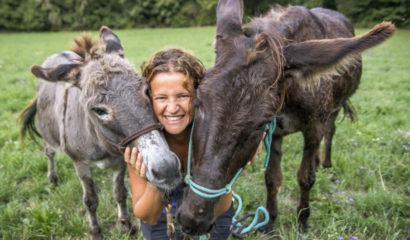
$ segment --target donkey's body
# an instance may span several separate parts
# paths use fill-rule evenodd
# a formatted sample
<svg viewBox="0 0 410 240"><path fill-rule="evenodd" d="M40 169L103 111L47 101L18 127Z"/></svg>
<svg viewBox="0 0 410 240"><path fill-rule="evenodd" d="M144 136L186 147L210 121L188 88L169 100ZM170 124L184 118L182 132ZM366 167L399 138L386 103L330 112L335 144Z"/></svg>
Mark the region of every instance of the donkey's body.
<svg viewBox="0 0 410 240"><path fill-rule="evenodd" d="M333 69L331 73L318 76L319 80L312 86L306 86L304 82L312 80L294 79L296 81L292 83L287 83L282 88L285 93L284 102L278 117L278 128L274 136L282 136L299 131L307 131L315 125L319 125L315 131L327 139L326 146L324 166L331 167L330 154L331 139L335 130L335 119L340 109L344 108L349 115L353 118L353 111L348 100L351 95L355 92L359 85L361 73L361 57L358 55L352 57L346 61L336 69ZM266 30L261 26L265 25L274 26L275 31L279 32L281 37L292 43L318 39L349 38L354 36L353 26L346 17L337 12L327 9L317 8L310 10L303 7L290 7L285 9L283 8L274 9L264 17L255 19L249 24L249 31L256 34Z"/></svg>
<svg viewBox="0 0 410 240"><path fill-rule="evenodd" d="M281 184L282 177L280 165L282 137L300 130L303 134L305 143L301 167L298 172L298 180L301 190L301 196L298 208L299 223L302 230L306 230L309 213L309 192L315 181L315 171L319 162L318 151L322 137L326 139L326 156L325 165L330 167L330 147L335 128L334 124L338 111L343 108L352 114L348 99L358 87L361 73L361 61L359 53L387 39L394 31L394 26L389 23L382 23L360 37L353 37L353 27L345 17L334 11L319 8L311 10L301 7L276 8L262 18L257 18L250 22L244 32L241 27L243 8L243 3L239 0L220 0L217 9L216 64L206 74L203 82L198 89L198 107L195 117L195 128L193 134L193 156L192 179L195 183L210 189L221 189L228 183L240 168L244 167L254 154L262 138L265 124L277 116L278 126L273 138L270 160L265 176L267 191L267 207L271 217L270 228L278 213L276 195ZM183 202L178 210L177 219L185 232L192 234L202 234L209 231L214 220L213 209L217 199L207 199L199 196L190 190L186 190Z"/></svg>
<svg viewBox="0 0 410 240"><path fill-rule="evenodd" d="M57 183L57 177L54 167L54 160L55 152L59 151L68 155L73 161L77 174L81 181L84 195L83 199L90 216L90 231L92 239L101 239L101 231L97 219L98 197L96 187L93 181L91 169L93 165L103 168L113 168L114 196L118 204L118 216L119 220L128 232L136 232L131 223L126 205L127 192L124 184L125 164L122 155L122 148L116 143L148 126L155 126L156 120L148 99L145 94L146 84L142 77L137 74L130 63L123 58L122 49L119 39L110 29L103 27L101 31L101 39L106 51L100 54L92 51L98 47L85 36L76 40L77 45L76 52L65 52L52 55L41 66L34 66L31 72L41 79L36 99L23 113L23 135L28 129L32 135L36 130L34 126L34 117L36 113L39 131L45 143L45 150L49 160L49 176L52 182ZM181 181L179 160L169 149L164 138L157 129L152 130L148 129L145 133L134 137L124 144L137 147L144 157L144 162L147 166L147 179L162 189L172 189Z"/></svg>
<svg viewBox="0 0 410 240"><path fill-rule="evenodd" d="M41 135L46 144L49 151L58 151L66 154L74 160L87 160L91 162L110 160L110 155L107 151L102 141L96 136L94 126L87 118L86 112L84 110L84 103L80 89L69 84L63 83L56 83L40 80L37 95L37 108L38 124ZM42 67L47 68L51 68L56 67L55 63L67 61L66 64L73 63L71 59L80 58L78 55L72 52L66 52L53 55L46 60Z"/></svg>
<svg viewBox="0 0 410 240"><path fill-rule="evenodd" d="M303 159L297 177L301 192L300 203L298 207L299 221L303 231L307 230L307 219L310 213L309 204L309 193L315 181L315 171L319 164L319 152L320 142L325 138L323 167L331 167L331 151L332 139L336 129L335 123L337 115L342 108L352 116L352 109L348 100L358 88L360 81L362 64L360 55L356 55L347 60L329 73L318 76L313 86L306 86L305 82L313 81L310 79L292 79L293 82L287 82L282 87L285 94L283 105L277 117L278 126L273 136L272 142L271 161L265 175L268 196L267 201L267 207L270 213L272 223L278 214L277 201L277 194L281 184L282 176L280 164L281 160L281 145L284 136L301 131L304 139ZM271 25L287 41L294 43L318 39L349 38L354 36L353 26L346 17L335 11L319 8L309 10L303 7L291 7L284 9L280 8L272 11L266 16L255 20L250 23L249 29L256 31L256 34L262 32L261 25L266 24ZM301 76L292 76L292 78L298 78Z"/></svg>

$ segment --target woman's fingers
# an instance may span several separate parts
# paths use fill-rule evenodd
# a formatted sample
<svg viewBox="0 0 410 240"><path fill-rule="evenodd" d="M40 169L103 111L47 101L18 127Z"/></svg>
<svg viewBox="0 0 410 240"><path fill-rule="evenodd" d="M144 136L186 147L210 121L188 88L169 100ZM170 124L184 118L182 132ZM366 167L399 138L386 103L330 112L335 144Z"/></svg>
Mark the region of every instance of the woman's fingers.
<svg viewBox="0 0 410 240"><path fill-rule="evenodd" d="M136 166L135 170L136 169L138 175L143 178L146 178L146 170L147 172L146 166L143 162L143 158L141 153L139 152L137 156Z"/></svg>
<svg viewBox="0 0 410 240"><path fill-rule="evenodd" d="M137 168L137 163L136 165L138 152L137 148L133 147L131 153L130 162L128 163L130 163L132 167Z"/></svg>
<svg viewBox="0 0 410 240"><path fill-rule="evenodd" d="M147 171L146 166L143 162L141 165L140 176L145 179L146 179L146 169Z"/></svg>
<svg viewBox="0 0 410 240"><path fill-rule="evenodd" d="M128 163L130 162L130 148L128 147L126 147L125 151L123 157L124 155L124 160L127 164Z"/></svg>
<svg viewBox="0 0 410 240"><path fill-rule="evenodd" d="M143 158L141 152L140 153L136 147L131 148L133 149L131 150L128 146L125 150L124 155L124 160L134 168L137 175L143 178L146 178L146 173L147 169L145 164L143 162Z"/></svg>

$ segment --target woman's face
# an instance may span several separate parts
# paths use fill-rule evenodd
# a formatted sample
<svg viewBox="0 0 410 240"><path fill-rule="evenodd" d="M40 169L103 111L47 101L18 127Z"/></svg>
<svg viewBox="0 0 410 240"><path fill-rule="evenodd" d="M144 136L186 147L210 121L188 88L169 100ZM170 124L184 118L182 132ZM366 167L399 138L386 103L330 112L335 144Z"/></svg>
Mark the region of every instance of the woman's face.
<svg viewBox="0 0 410 240"><path fill-rule="evenodd" d="M193 117L193 104L192 106L193 95L184 86L186 76L182 73L176 72L162 72L156 74L152 79L150 85L151 91L151 95L154 111L159 121L164 127L166 132L172 135L178 135L182 133L191 122ZM188 87L193 89L192 84L192 80L188 79Z"/></svg>

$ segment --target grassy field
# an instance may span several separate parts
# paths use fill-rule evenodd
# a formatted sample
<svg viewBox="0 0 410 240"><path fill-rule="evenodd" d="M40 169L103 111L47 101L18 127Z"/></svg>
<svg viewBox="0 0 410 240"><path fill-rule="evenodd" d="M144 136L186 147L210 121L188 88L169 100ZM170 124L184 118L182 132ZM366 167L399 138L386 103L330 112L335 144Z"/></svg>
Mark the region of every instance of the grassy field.
<svg viewBox="0 0 410 240"><path fill-rule="evenodd" d="M399 30L394 37L382 45L368 51L363 56L364 68L361 86L352 99L359 115L358 122L339 121L333 149L333 169L318 169L316 183L312 192L310 232L300 237L296 230L296 206L299 196L299 190L296 181L296 172L301 160L302 144L300 133L285 138L282 165L284 180L279 196L280 202L280 214L275 227L275 235L285 239L315 239L410 240L410 46L410 31ZM51 54L69 49L72 39L78 32L34 33L0 34L0 231L0 239L87 239L88 219L82 203L82 191L69 157L60 155L56 161L61 182L57 188L53 188L47 178L47 161L41 150L29 141L24 144L19 140L19 127L16 120L19 113L35 94L37 81L28 70L32 64L40 64ZM154 52L165 47L176 46L191 50L196 55L209 67L214 59L212 44L215 28L190 28L186 29L149 29L116 31L122 41L127 58L139 69L139 65ZM111 193L111 172L95 169L95 174L100 193L100 205L98 211L104 235L107 239L129 239L126 235L116 228L116 209ZM235 187L235 191L242 195L248 212L265 202L262 161L258 161L245 172ZM272 239L274 237L251 233L247 239ZM358 29L361 34L366 29Z"/></svg>

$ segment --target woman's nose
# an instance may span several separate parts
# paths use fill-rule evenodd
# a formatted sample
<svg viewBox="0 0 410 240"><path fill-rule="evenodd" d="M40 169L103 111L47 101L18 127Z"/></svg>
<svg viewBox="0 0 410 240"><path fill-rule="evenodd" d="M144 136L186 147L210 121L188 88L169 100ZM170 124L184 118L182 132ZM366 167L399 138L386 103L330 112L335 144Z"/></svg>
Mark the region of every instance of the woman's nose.
<svg viewBox="0 0 410 240"><path fill-rule="evenodd" d="M168 112L173 113L174 113L178 112L179 108L179 106L178 102L174 100L170 100L168 104L167 103L167 108Z"/></svg>

